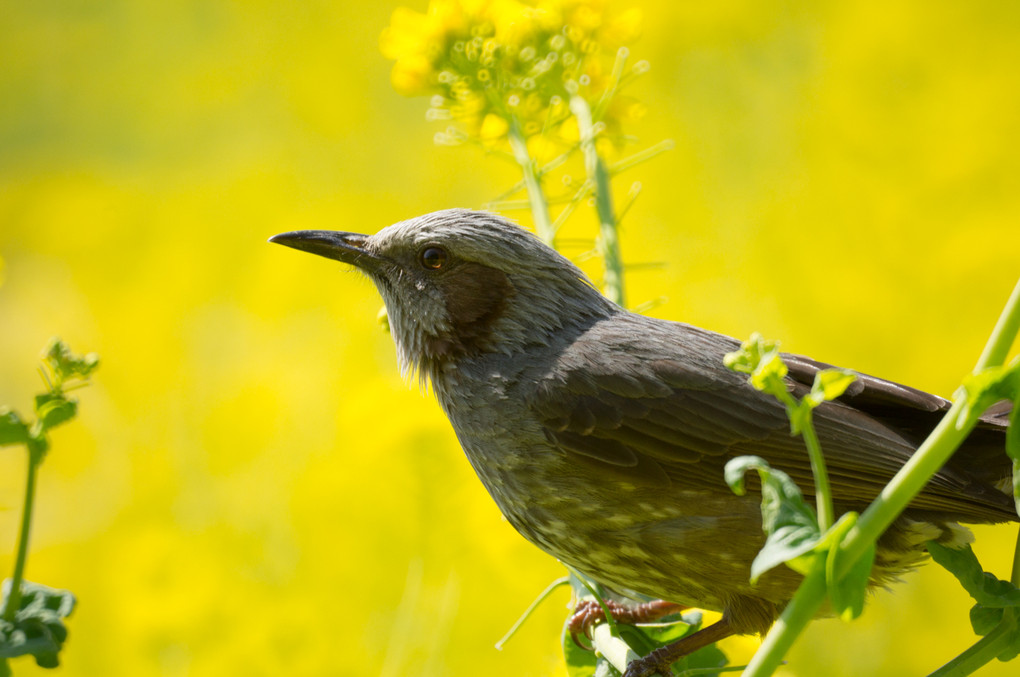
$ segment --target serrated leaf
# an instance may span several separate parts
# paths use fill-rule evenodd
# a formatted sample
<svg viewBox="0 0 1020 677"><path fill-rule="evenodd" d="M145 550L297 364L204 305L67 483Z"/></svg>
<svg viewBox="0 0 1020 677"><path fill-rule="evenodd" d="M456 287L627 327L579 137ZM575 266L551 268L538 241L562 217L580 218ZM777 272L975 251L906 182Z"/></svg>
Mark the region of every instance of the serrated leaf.
<svg viewBox="0 0 1020 677"><path fill-rule="evenodd" d="M731 460L726 465L724 473L727 483L733 488L743 489L742 475L751 470L757 471L761 480L761 500L762 526L766 536L766 543L751 564L751 583L756 582L761 575L782 563L788 563L799 569L794 560L811 551L817 544L821 535L814 510L804 499L800 490L790 477L783 472L773 468L761 458L752 456L743 456Z"/></svg>
<svg viewBox="0 0 1020 677"><path fill-rule="evenodd" d="M742 343L739 349L724 356L724 365L731 370L751 375L760 365L764 356L778 352L778 342L764 340L760 333L754 332L750 338Z"/></svg>
<svg viewBox="0 0 1020 677"><path fill-rule="evenodd" d="M24 423L16 412L6 407L0 408L0 446L15 444L23 444L27 443L29 435L29 429L26 423Z"/></svg>
<svg viewBox="0 0 1020 677"><path fill-rule="evenodd" d="M23 580L19 609L12 623L0 618L0 657L7 658L23 655L32 655L40 667L53 668L59 664L58 654L67 638L67 630L62 621L74 610L75 599L72 593ZM11 582L8 578L3 585L3 607L8 603Z"/></svg>
<svg viewBox="0 0 1020 677"><path fill-rule="evenodd" d="M816 392L821 394L823 400L830 401L840 397L846 390L857 378L853 372L847 370L834 368L822 370L816 373L815 379L812 388L812 392Z"/></svg>
<svg viewBox="0 0 1020 677"><path fill-rule="evenodd" d="M35 397L35 410L37 418L41 424L43 432L73 419L77 412L77 401L69 398L60 393L43 393Z"/></svg>
<svg viewBox="0 0 1020 677"><path fill-rule="evenodd" d="M745 455L734 458L727 462L724 468L724 480L734 493L739 496L743 496L746 492L746 486L745 481L746 473L761 464L768 465L761 457L750 455Z"/></svg>
<svg viewBox="0 0 1020 677"><path fill-rule="evenodd" d="M58 385L73 378L88 379L92 372L98 367L99 359L95 353L90 353L83 356L74 355L66 344L58 338L53 338L44 352L44 360L55 375Z"/></svg>
<svg viewBox="0 0 1020 677"><path fill-rule="evenodd" d="M1008 581L1002 580L983 570L976 556L969 545L958 548L950 548L931 541L927 545L931 558L956 577L964 588L979 605L995 608L1010 607L1020 607L1020 589Z"/></svg>
<svg viewBox="0 0 1020 677"><path fill-rule="evenodd" d="M761 391L775 394L779 388L785 393L786 387L782 380L788 374L788 369L777 352L772 352L765 355L753 372L749 380L752 386Z"/></svg>

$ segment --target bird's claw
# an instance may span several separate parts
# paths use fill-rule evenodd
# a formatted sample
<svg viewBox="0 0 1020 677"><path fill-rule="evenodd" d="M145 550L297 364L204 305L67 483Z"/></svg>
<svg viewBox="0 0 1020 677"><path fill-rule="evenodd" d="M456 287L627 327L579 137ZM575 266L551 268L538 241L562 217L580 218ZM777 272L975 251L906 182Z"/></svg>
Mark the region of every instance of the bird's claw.
<svg viewBox="0 0 1020 677"><path fill-rule="evenodd" d="M656 621L670 614L682 611L689 607L660 600L629 606L610 600L603 601L615 622L631 625ZM591 639L591 629L597 624L606 620L605 610L597 600L583 600L578 603L574 613L568 621L567 628L575 644L585 650L592 650L590 646L586 646L580 642L578 635L582 634Z"/></svg>

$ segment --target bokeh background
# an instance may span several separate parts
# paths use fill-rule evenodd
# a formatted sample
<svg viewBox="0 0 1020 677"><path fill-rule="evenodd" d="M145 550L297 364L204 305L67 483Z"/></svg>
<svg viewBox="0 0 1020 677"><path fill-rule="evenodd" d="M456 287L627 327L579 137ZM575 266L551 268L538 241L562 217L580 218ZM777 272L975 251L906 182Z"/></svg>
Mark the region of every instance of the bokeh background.
<svg viewBox="0 0 1020 677"><path fill-rule="evenodd" d="M58 675L564 675L557 641L568 594L557 594L501 653L491 646L561 567L512 532L474 477L436 403L398 377L390 339L375 321L380 302L369 282L337 265L265 243L284 229L321 228L372 232L389 223L443 207L480 206L516 181L515 168L473 148L434 147L424 101L395 95L377 42L395 2L41 1L4 3L0 27L0 402L29 411L39 351L53 334L103 357L94 385L83 392L80 420L54 434L54 448L42 469L28 578L74 591L80 599ZM677 148L620 179L645 187L622 232L625 261L664 263L629 273L630 303L668 297L653 313L742 337L757 329L786 348L948 395L973 364L1020 269L1020 6L1001 2L631 2L644 12L644 34L631 51L653 67L630 91L648 110L631 130L644 146L671 137ZM787 675L925 674L972 643L966 596L945 572L929 566L889 592L877 592L865 616L855 623L816 622L791 655ZM9 576L22 490L23 454L7 448L0 456L0 568ZM1015 527L980 528L977 550L987 568L1007 577ZM735 659L746 658L753 640L728 642ZM28 660L18 660L17 675L43 674ZM981 674L1014 675L1016 668L995 664Z"/></svg>

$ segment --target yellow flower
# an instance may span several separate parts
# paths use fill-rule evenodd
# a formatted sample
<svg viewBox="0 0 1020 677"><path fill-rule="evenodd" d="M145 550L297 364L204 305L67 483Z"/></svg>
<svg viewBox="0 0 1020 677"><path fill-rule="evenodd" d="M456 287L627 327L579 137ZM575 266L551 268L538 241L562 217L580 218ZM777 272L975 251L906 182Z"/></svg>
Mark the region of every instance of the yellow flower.
<svg viewBox="0 0 1020 677"><path fill-rule="evenodd" d="M603 0L431 0L425 14L402 7L394 12L390 25L381 36L382 54L395 61L391 77L395 90L406 95L433 94L430 119L452 119L462 124L464 133L492 145L514 129L528 139L537 134L558 134L557 127L570 117L561 102L580 95L593 107L610 87L619 48L637 36L641 14L637 9L610 15ZM614 117L625 108L609 106L601 109L605 116ZM602 120L610 127L619 128L622 118Z"/></svg>

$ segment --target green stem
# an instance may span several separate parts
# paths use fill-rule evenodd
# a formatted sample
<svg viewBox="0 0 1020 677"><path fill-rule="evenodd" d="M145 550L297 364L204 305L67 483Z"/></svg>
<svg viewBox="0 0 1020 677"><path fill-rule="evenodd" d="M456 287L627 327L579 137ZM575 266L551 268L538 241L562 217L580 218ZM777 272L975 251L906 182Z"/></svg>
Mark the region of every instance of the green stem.
<svg viewBox="0 0 1020 677"><path fill-rule="evenodd" d="M1020 587L1020 531L1018 531L1017 541L1015 547L1014 558L1012 566L1010 581L1016 586Z"/></svg>
<svg viewBox="0 0 1020 677"><path fill-rule="evenodd" d="M840 580L860 557L864 555L927 483L930 478L942 467L974 427L976 421L960 421L960 415L966 397L957 399L932 433L863 513L840 545L841 554L836 571L836 580Z"/></svg>
<svg viewBox="0 0 1020 677"><path fill-rule="evenodd" d="M996 324L975 368L975 372L990 366L997 366L1003 364L1016 337L1020 330L1020 280L1018 280L1005 307Z"/></svg>
<svg viewBox="0 0 1020 677"><path fill-rule="evenodd" d="M743 673L743 677L765 677L772 674L781 663L796 639L806 626L815 616L826 597L825 567L823 559L819 558L803 581L792 599L768 634Z"/></svg>
<svg viewBox="0 0 1020 677"><path fill-rule="evenodd" d="M496 650L501 650L505 644L517 631L543 601L557 588L563 585L569 584L569 577L562 577L551 582L530 605L521 616L507 632L495 645Z"/></svg>
<svg viewBox="0 0 1020 677"><path fill-rule="evenodd" d="M604 260L604 291L607 297L622 307L625 301L623 278L623 267L618 235L617 220L613 210L610 180L610 174L604 161L599 155L596 148L594 127L590 109L586 101L577 94L570 97L569 108L578 122L580 138L580 147L584 156L587 178L594 185L595 205L600 224L599 251Z"/></svg>
<svg viewBox="0 0 1020 677"><path fill-rule="evenodd" d="M9 593L3 616L5 621L13 623L20 607L21 597L21 590L28 550L28 545L32 516L38 466L42 460L29 448L26 485L16 560Z"/></svg>
<svg viewBox="0 0 1020 677"><path fill-rule="evenodd" d="M841 555L836 572L836 580L842 578L850 568L877 540L950 457L967 436L976 424L976 415L961 420L962 407L969 397L965 391L961 391L946 414L935 429L865 511L840 545ZM975 367L975 372L1003 364L1020 326L1020 281L1018 281L997 322Z"/></svg>
<svg viewBox="0 0 1020 677"><path fill-rule="evenodd" d="M937 670L928 677L963 677L971 674L997 657L1008 647L1011 639L1011 634L1016 622L1013 617L1014 609L1006 609L1002 621L986 635L965 651Z"/></svg>
<svg viewBox="0 0 1020 677"><path fill-rule="evenodd" d="M550 246L554 246L555 231L552 226L547 200L541 186L541 179L534 160L529 153L526 140L516 117L510 116L509 121L508 137L515 159L521 168L535 226L539 237Z"/></svg>
<svg viewBox="0 0 1020 677"><path fill-rule="evenodd" d="M806 444L809 455L815 482L816 496L816 503L820 530L824 532L831 528L834 522L834 511L831 491L824 458L810 414L803 419L801 434Z"/></svg>
<svg viewBox="0 0 1020 677"><path fill-rule="evenodd" d="M592 630L592 645L597 654L603 657L617 670L621 673L625 673L628 663L641 658L623 639L616 635L616 629L607 623L601 623L594 626Z"/></svg>
<svg viewBox="0 0 1020 677"><path fill-rule="evenodd" d="M935 429L862 515L840 545L841 555L834 579L839 582L859 558L864 555L902 511L949 458L976 425L977 414L961 421L961 413L969 395L963 390ZM745 677L761 677L772 674L796 638L815 614L825 599L825 567L818 563L807 576L745 671ZM1008 616L990 633L935 674L941 677L954 677L970 674L1000 653L1016 623L1011 610L1007 610ZM1017 283L976 365L975 371L1003 364L1020 326L1020 282ZM1020 567L1015 559L1013 570L1014 579L1020 576Z"/></svg>

